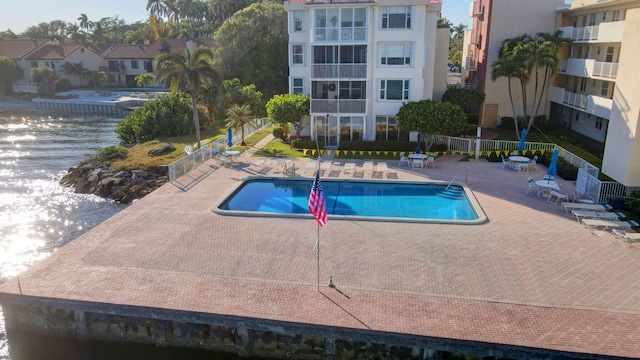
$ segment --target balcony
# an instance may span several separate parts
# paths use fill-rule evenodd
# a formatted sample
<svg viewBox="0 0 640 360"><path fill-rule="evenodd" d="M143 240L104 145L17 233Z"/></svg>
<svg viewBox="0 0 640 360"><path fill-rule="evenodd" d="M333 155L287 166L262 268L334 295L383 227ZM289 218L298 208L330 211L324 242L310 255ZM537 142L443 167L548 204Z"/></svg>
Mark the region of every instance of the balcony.
<svg viewBox="0 0 640 360"><path fill-rule="evenodd" d="M334 79L339 78L362 79L367 79L367 64L318 64L312 66L312 78L321 79Z"/></svg>
<svg viewBox="0 0 640 360"><path fill-rule="evenodd" d="M315 34L315 42L326 42L349 41L356 41L367 42L367 27L348 27L346 28L315 28L314 32Z"/></svg>
<svg viewBox="0 0 640 360"><path fill-rule="evenodd" d="M362 114L366 113L366 99L345 100L323 99L311 99L311 113L358 113Z"/></svg>
<svg viewBox="0 0 640 360"><path fill-rule="evenodd" d="M613 100L606 98L593 95L583 94L579 94L567 91L563 88L559 87L551 87L550 100L556 103L565 105L602 118L610 119Z"/></svg>
<svg viewBox="0 0 640 360"><path fill-rule="evenodd" d="M568 58L570 59L563 60L560 67L560 73L573 76L589 78L597 78L614 79L617 77L618 63L600 62L590 59Z"/></svg>
<svg viewBox="0 0 640 360"><path fill-rule="evenodd" d="M482 4L480 1L475 1L471 3L470 4L469 17L482 17L483 13L483 9Z"/></svg>
<svg viewBox="0 0 640 360"><path fill-rule="evenodd" d="M477 71L477 60L471 57L467 57L465 61L465 69L468 71Z"/></svg>
<svg viewBox="0 0 640 360"><path fill-rule="evenodd" d="M562 36L570 39L574 42L621 42L623 36L625 21L617 21L615 22L608 22L593 26L579 27L568 26L558 29L563 32Z"/></svg>

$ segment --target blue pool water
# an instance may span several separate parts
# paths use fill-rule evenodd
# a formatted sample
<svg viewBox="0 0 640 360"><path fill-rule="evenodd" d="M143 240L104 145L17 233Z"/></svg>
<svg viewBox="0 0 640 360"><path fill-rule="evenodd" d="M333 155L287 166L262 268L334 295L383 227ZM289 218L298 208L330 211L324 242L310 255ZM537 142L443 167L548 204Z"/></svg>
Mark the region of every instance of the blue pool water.
<svg viewBox="0 0 640 360"><path fill-rule="evenodd" d="M457 184L413 182L356 181L332 180L322 180L323 193L325 197L327 212L330 218L351 217L362 217L408 219L423 219L457 221L476 221L486 218L469 189ZM312 181L271 178L253 178L245 181L217 207L222 212L226 211L247 213L252 212L278 214L309 214L307 203Z"/></svg>

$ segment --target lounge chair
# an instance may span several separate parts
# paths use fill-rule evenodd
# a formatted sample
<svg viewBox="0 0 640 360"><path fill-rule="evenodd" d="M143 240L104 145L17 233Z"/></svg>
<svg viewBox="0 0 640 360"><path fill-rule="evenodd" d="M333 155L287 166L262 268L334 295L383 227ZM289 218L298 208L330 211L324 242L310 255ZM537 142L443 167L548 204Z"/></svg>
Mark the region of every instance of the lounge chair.
<svg viewBox="0 0 640 360"><path fill-rule="evenodd" d="M374 170L374 166L373 161L365 161L362 167L363 173L369 171L367 172L371 172L373 175Z"/></svg>
<svg viewBox="0 0 640 360"><path fill-rule="evenodd" d="M556 206L561 200L564 201L568 201L568 195L567 195L556 190L551 190L547 198L547 202L552 203ZM555 197L555 201L551 200Z"/></svg>
<svg viewBox="0 0 640 360"><path fill-rule="evenodd" d="M631 227L638 226L638 223L632 220L626 221L604 220L600 219L582 219L581 222L588 228L601 228L605 230L615 229L622 230L630 229Z"/></svg>
<svg viewBox="0 0 640 360"><path fill-rule="evenodd" d="M250 166L250 167L256 170L262 169L266 161L265 159L256 159Z"/></svg>
<svg viewBox="0 0 640 360"><path fill-rule="evenodd" d="M386 174L388 177L389 171L388 167L386 163L386 162L377 162L376 166L375 167L375 173L378 174Z"/></svg>
<svg viewBox="0 0 640 360"><path fill-rule="evenodd" d="M625 217L625 214L620 212L600 212L589 210L572 210L571 212L573 216L575 216L579 223L582 218L586 218L608 220L617 220Z"/></svg>
<svg viewBox="0 0 640 360"><path fill-rule="evenodd" d="M625 230L612 229L612 233L617 237L623 238L626 242L631 242L640 241L640 233L634 232L628 232Z"/></svg>
<svg viewBox="0 0 640 360"><path fill-rule="evenodd" d="M567 213L571 213L572 210L583 210L602 211L606 211L612 209L611 205L607 204L603 204L595 203L597 204L582 203L562 202L561 204Z"/></svg>
<svg viewBox="0 0 640 360"><path fill-rule="evenodd" d="M305 166L305 171L312 170L310 171L315 172L318 167L318 161L314 160L310 160Z"/></svg>
<svg viewBox="0 0 640 360"><path fill-rule="evenodd" d="M344 163L343 168L343 172L345 173L349 173L354 174L356 169L356 165L355 163L347 162L349 163Z"/></svg>

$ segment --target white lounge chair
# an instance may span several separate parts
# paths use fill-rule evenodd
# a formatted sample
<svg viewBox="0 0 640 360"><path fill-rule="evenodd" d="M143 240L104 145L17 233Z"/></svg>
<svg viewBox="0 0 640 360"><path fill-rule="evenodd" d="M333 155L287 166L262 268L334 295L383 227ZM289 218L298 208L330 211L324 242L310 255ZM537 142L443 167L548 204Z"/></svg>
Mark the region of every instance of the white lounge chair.
<svg viewBox="0 0 640 360"><path fill-rule="evenodd" d="M305 171L309 171L310 170L311 172L315 172L318 167L318 161L314 160L310 160L305 166Z"/></svg>
<svg viewBox="0 0 640 360"><path fill-rule="evenodd" d="M347 162L349 163L344 163L343 167L343 171L344 173L348 173L348 172L352 174L355 173L356 168L356 164L355 163Z"/></svg>
<svg viewBox="0 0 640 360"><path fill-rule="evenodd" d="M388 177L389 171L388 167L386 163L386 162L377 162L376 166L375 167L375 173L378 174L386 174Z"/></svg>
<svg viewBox="0 0 640 360"><path fill-rule="evenodd" d="M568 201L568 195L567 195L556 190L551 190L547 198L547 202L552 203L556 206L561 200L564 201ZM555 197L555 201L551 200Z"/></svg>
<svg viewBox="0 0 640 360"><path fill-rule="evenodd" d="M629 229L634 226L638 226L638 223L632 220L626 221L604 220L600 219L582 219L581 222L588 228L601 228L604 230L613 229L624 230Z"/></svg>
<svg viewBox="0 0 640 360"><path fill-rule="evenodd" d="M572 210L571 212L574 217L580 222L581 218L585 218L609 220L617 220L625 217L625 214L620 212L600 212L588 210Z"/></svg>
<svg viewBox="0 0 640 360"><path fill-rule="evenodd" d="M625 230L612 229L612 233L617 237L623 238L626 242L631 242L640 241L640 233L634 232L628 232Z"/></svg>
<svg viewBox="0 0 640 360"><path fill-rule="evenodd" d="M363 173L365 172L369 172L373 173L374 171L374 166L373 161L365 161L362 167Z"/></svg>
<svg viewBox="0 0 640 360"><path fill-rule="evenodd" d="M265 159L256 159L250 166L250 167L256 170L262 169L266 161Z"/></svg>
<svg viewBox="0 0 640 360"><path fill-rule="evenodd" d="M562 202L561 204L567 213L571 213L572 210L583 210L602 211L606 211L612 209L611 205L607 204L603 204L597 203L596 204L582 203Z"/></svg>

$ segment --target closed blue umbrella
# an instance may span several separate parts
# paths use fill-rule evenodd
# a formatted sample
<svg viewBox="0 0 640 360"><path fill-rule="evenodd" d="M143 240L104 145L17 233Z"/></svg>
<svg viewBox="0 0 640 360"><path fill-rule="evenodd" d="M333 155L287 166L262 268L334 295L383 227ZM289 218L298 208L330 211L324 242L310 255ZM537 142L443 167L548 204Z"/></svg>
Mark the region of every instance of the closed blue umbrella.
<svg viewBox="0 0 640 360"><path fill-rule="evenodd" d="M227 130L228 140L228 144L227 142L228 147L232 148L233 146L233 133L231 127L228 127Z"/></svg>
<svg viewBox="0 0 640 360"><path fill-rule="evenodd" d="M418 133L417 138L417 143L415 153L418 154L422 152L421 149L420 143L421 139L421 133Z"/></svg>
<svg viewBox="0 0 640 360"><path fill-rule="evenodd" d="M557 174L557 170L556 166L558 158L559 152L559 150L557 149L555 150L554 151L547 171L547 175L554 176Z"/></svg>
<svg viewBox="0 0 640 360"><path fill-rule="evenodd" d="M521 135L520 137L520 141L518 145L517 150L520 152L524 151L525 147L525 140L527 132L527 130L526 129L522 129Z"/></svg>

